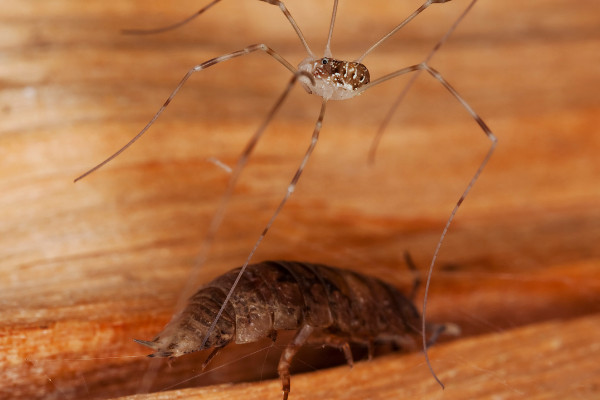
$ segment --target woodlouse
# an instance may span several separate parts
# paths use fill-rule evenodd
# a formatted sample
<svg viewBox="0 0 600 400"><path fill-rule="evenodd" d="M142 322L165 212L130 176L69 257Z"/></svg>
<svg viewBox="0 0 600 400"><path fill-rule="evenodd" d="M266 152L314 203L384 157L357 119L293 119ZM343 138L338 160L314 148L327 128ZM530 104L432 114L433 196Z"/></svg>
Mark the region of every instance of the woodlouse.
<svg viewBox="0 0 600 400"><path fill-rule="evenodd" d="M221 349L233 341L238 344L254 342L267 337L275 341L278 330L297 330L295 336L282 353L278 367L278 372L282 382L283 400L287 400L290 390L290 364L299 349L306 344L316 344L330 346L343 350L348 365L353 366L353 358L349 343L356 343L366 345L371 359L375 342L390 342L400 347L415 347L415 339L421 336L421 317L411 298L416 291L419 280L410 295L405 295L393 286L381 280L351 271L318 264L288 261L266 261L258 264L248 265L237 285L216 325L212 325L239 273L241 268L234 269L205 285L192 296L184 309L176 315L152 341L135 340L155 350L149 357L178 357L185 354L210 348L214 349L202 365L203 370ZM432 344L447 325L428 324L429 331L433 333L429 339Z"/></svg>

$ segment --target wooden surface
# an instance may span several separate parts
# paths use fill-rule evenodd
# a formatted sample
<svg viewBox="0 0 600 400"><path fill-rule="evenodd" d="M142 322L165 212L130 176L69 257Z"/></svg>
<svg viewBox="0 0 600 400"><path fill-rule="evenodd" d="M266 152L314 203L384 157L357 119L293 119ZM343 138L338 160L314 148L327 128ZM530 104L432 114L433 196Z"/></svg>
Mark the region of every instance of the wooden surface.
<svg viewBox="0 0 600 400"><path fill-rule="evenodd" d="M214 369L194 379L205 354L195 354L155 367L131 338L150 339L168 321L196 259L202 239L230 175L207 160L213 157L231 166L288 81L289 73L264 55L255 54L211 68L194 77L144 139L104 169L74 185L71 180L121 146L143 127L189 68L203 60L264 41L295 64L304 58L300 44L278 9L260 2L228 0L199 20L170 33L150 36L124 36L119 29L159 26L183 18L202 6L197 2L25 1L7 3L0 13L0 368L3 376L0 398L109 398L169 388L156 399L198 395L204 398L281 398L279 382L174 390L212 384L260 380L274 375L278 345L234 346L215 362ZM292 399L331 398L597 398L600 394L598 359L600 296L600 170L599 23L596 2L558 0L521 2L481 0L446 46L431 61L481 115L499 137L499 149L461 209L442 250L430 297L429 320L457 322L464 334L431 350L433 365L448 387L443 393L433 381L420 354L392 355L356 365L292 376ZM329 103L320 142L292 198L254 259L299 259L352 268L407 286L412 278L402 262L405 249L424 271L450 210L490 145L474 122L438 84L423 75L406 100L383 139L375 165L366 164L367 151L378 125L405 79L379 87L351 101ZM307 145L320 101L296 88L262 140L242 176L209 258L196 281L202 282L242 263L282 195ZM365 61L374 77L420 61L467 3L456 0L433 7ZM360 1L342 1L333 43L334 56L351 60L414 9L416 2L384 3L368 8ZM290 0L288 5L315 52L322 52L330 13L330 3ZM318 349L297 366L307 371L320 362ZM144 372L157 367L157 376Z"/></svg>
<svg viewBox="0 0 600 400"><path fill-rule="evenodd" d="M380 358L373 362L360 363L351 370L344 366L294 377L291 396L295 399L324 399L337 398L360 399L420 398L433 399L459 399L500 398L505 399L594 398L597 394L600 348L597 343L579 341L573 331L585 331L597 336L600 332L600 320L597 315L585 318L561 322L556 321L515 329L504 333L464 339L432 350L432 355L440 360L439 365L443 370L441 377L448 385L444 391L431 383L431 377L423 365L422 354L398 355ZM279 382L269 381L260 383L241 385L225 385L200 389L188 389L127 397L131 399L256 399L275 398L280 390ZM516 347L525 351L503 352ZM530 350L542 351L532 358Z"/></svg>

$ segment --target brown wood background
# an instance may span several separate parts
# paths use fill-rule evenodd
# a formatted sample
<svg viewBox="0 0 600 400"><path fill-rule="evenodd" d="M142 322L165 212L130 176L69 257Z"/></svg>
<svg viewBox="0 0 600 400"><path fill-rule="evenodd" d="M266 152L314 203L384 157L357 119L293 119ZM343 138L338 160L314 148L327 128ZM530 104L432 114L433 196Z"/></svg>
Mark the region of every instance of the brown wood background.
<svg viewBox="0 0 600 400"><path fill-rule="evenodd" d="M255 54L217 66L196 75L142 140L107 167L79 183L71 180L128 141L151 117L187 70L197 63L252 43L265 42L296 64L304 57L303 50L278 8L256 1L227 0L190 25L157 36L124 36L120 28L159 26L186 17L203 4L197 1L24 1L4 3L0 16L0 398L112 398L142 391L145 375L153 391L262 379L274 375L277 352L267 343L233 347L215 362L214 369L192 380L205 354L190 355L167 364L159 361L157 376L143 374L151 364L131 338L151 339L169 319L229 175L206 160L214 157L230 165L286 84L290 74L265 55ZM344 398L597 398L600 394L600 184L600 95L600 22L596 1L540 0L526 2L481 0L431 64L442 72L493 129L500 141L495 156L461 209L442 250L432 286L429 320L459 323L464 335L431 349L433 365L448 387L443 393L430 376L421 354L393 354L365 363L293 376L291 399ZM301 259L360 270L406 286L411 280L401 257L407 249L424 271L451 208L488 148L488 142L476 125L438 83L422 75L386 133L375 166L366 164L367 150L379 122L406 78L377 88L350 102L330 102L319 145L294 195L254 259ZM202 282L242 263L286 187L308 143L320 102L297 87L273 122L243 175L208 261L197 280ZM364 60L375 77L421 60L467 4L459 0L431 8L389 42ZM412 11L419 2L364 2L342 0L332 48L336 57L352 59ZM281 398L278 380L259 383L168 391L150 398ZM289 0L288 5L316 53L323 49L331 5L327 2ZM298 361L300 369L312 370L318 361ZM254 358L238 358L258 350Z"/></svg>

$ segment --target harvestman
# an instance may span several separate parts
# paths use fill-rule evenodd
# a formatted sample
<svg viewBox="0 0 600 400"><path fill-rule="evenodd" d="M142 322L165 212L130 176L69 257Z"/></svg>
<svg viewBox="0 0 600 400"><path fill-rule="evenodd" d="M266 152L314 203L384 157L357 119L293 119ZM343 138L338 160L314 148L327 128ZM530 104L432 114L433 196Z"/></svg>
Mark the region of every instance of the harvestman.
<svg viewBox="0 0 600 400"><path fill-rule="evenodd" d="M189 70L162 106L146 126L124 146L105 160L77 178L75 182L85 177L105 165L123 152L143 135L158 118L183 86L193 74L220 63L258 51L266 53L290 71L293 75L287 86L247 144L231 173L227 188L210 224L207 235L202 245L193 275L187 282L194 282L199 268L206 261L209 250L224 216L227 205L241 173L258 141L297 81L307 92L322 97L322 102L320 112L314 128L310 144L303 157L281 201L260 235L242 267L221 308L203 341L204 346L211 331L215 326L240 279L255 252L285 204L290 197L317 143L325 113L326 105L329 100L344 100L352 98L377 85L404 74L416 72L395 101L378 131L373 142L369 156L372 161L380 137L394 112L420 72L425 71L445 87L472 117L480 127L491 143L489 150L454 207L445 225L435 249L429 268L426 282L422 315L422 337L426 361L433 376L440 385L444 387L434 372L428 358L425 328L427 297L433 269L442 243L458 209L491 157L497 143L497 139L481 118L447 81L428 62L444 43L473 6L477 0L473 0L421 63L403 68L372 81L368 69L362 62L364 58L418 15L434 3L444 3L451 0L427 0L403 21L368 49L354 61L343 61L332 58L330 46L337 10L338 0L334 0L332 16L323 58L317 58L308 45L299 27L287 9L284 3L278 0L259 0L279 7L292 26L309 55L296 68L274 50L265 44L255 44L199 64ZM206 11L222 0L215 0L189 17L175 24L152 30L129 30L124 32L138 34L158 33L176 28L185 24ZM188 288L180 298L178 309L181 309Z"/></svg>

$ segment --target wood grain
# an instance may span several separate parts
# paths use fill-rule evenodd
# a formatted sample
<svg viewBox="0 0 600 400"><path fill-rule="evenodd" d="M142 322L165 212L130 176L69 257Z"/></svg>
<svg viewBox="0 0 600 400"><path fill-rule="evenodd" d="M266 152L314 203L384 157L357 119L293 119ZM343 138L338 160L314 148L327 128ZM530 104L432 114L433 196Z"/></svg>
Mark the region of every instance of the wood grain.
<svg viewBox="0 0 600 400"><path fill-rule="evenodd" d="M260 2L228 0L188 26L160 35L122 35L120 29L154 27L186 17L201 6L197 1L162 2L134 1L24 1L8 3L0 13L0 342L1 398L112 398L140 392L150 361L131 338L150 339L168 321L198 255L199 248L230 175L210 162L211 156L231 166L289 79L289 73L264 55L256 54L215 66L194 77L145 137L111 164L75 185L73 179L120 147L145 125L188 69L201 61L263 41L297 64L306 55L279 9ZM393 355L357 365L351 374L346 366L292 377L293 398L439 398L540 398L598 398L598 314L600 310L600 184L599 140L600 24L594 1L480 1L432 62L494 130L500 141L496 154L461 209L442 250L430 294L429 320L459 323L464 335L431 350L435 368L448 385L442 393L426 370L421 354ZM375 130L406 79L376 88L349 102L330 102L319 144L295 192L254 259L298 259L351 268L407 286L412 278L402 262L406 250L425 270L447 216L490 145L475 123L438 83L422 75L385 134L374 166L365 161ZM295 88L261 141L242 176L206 264L195 281L202 282L242 263L281 197L307 145L318 111L319 99ZM278 347L259 342L255 347L233 346L209 372L193 380L205 353L158 364L158 376L148 376L150 390L173 389L151 398L203 395L207 398L280 398L279 382L187 389L182 388L254 380L273 375ZM456 0L430 9L365 61L374 77L420 61L467 4ZM332 47L335 57L353 59L418 6L418 2L377 2L373 7L351 0L342 2ZM323 49L331 5L320 1L286 2L317 54Z"/></svg>
<svg viewBox="0 0 600 400"><path fill-rule="evenodd" d="M294 377L291 396L296 399L318 399L343 398L356 399L425 398L429 399L500 398L506 399L593 398L598 394L597 384L600 367L597 361L600 349L599 343L582 342L572 332L588 332L593 335L599 335L600 320L597 315L566 321L555 321L537 324L500 333L465 339L433 349L431 353L437 360L437 365L443 369L441 376L448 386L444 391L431 383L431 377L424 367L421 354L399 355L382 357L372 362L359 363L351 370L345 366ZM275 393L281 390L278 382L270 381L250 384L216 386L204 389L188 389L127 397L125 399L253 399L276 398ZM523 350L507 354L504 350L516 347ZM532 358L529 349L536 349L537 354Z"/></svg>

